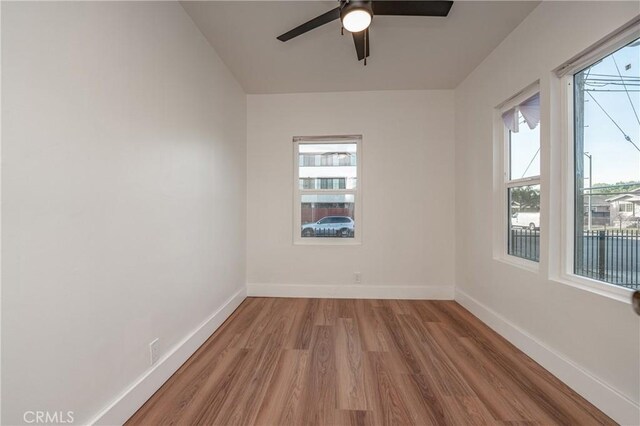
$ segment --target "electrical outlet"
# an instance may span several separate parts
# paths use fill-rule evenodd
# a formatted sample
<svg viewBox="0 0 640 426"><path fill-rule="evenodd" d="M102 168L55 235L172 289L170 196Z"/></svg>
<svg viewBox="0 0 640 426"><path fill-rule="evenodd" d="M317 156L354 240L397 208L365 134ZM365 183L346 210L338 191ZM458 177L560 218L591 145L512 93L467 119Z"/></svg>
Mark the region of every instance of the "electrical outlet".
<svg viewBox="0 0 640 426"><path fill-rule="evenodd" d="M152 341L149 345L150 355L150 361L151 365L153 365L158 361L159 355L159 340L157 337L156 339Z"/></svg>
<svg viewBox="0 0 640 426"><path fill-rule="evenodd" d="M354 272L354 282L357 283L361 283L361 273L359 272Z"/></svg>

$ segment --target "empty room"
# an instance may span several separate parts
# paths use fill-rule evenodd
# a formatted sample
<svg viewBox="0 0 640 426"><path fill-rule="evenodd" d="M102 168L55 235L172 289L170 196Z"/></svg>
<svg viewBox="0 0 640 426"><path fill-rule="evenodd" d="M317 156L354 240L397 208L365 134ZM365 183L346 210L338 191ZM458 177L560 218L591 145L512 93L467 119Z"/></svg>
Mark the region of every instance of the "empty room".
<svg viewBox="0 0 640 426"><path fill-rule="evenodd" d="M431 425L640 425L640 1L249 1L229 1L0 1L1 142L0 421L1 425L260 425L264 426Z"/></svg>

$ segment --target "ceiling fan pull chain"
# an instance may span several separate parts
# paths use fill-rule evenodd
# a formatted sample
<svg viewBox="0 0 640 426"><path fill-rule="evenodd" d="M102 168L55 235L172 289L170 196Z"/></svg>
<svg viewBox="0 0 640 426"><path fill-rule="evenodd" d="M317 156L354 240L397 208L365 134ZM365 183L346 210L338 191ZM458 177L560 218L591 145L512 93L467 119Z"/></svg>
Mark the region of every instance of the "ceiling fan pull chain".
<svg viewBox="0 0 640 426"><path fill-rule="evenodd" d="M345 35L344 34L344 27L341 27L341 36Z"/></svg>
<svg viewBox="0 0 640 426"><path fill-rule="evenodd" d="M368 52L367 45L368 31L369 30L365 29L364 36L364 48L365 52L364 57L364 66L368 65L367 64L367 60Z"/></svg>

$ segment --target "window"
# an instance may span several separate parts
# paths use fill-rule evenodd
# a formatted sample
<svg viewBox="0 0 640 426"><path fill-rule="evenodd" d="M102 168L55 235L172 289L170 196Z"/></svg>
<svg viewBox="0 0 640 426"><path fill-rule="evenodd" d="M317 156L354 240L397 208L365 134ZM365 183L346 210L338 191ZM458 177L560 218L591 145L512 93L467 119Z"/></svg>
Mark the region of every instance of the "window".
<svg viewBox="0 0 640 426"><path fill-rule="evenodd" d="M639 222L634 204L640 200L640 37L614 47L618 50L611 49L570 75L572 85L574 205L573 232L573 272L577 275L629 288L640 288L640 243ZM609 215L596 215L597 210L608 211Z"/></svg>
<svg viewBox="0 0 640 426"><path fill-rule="evenodd" d="M501 114L504 125L505 152L504 191L506 203L504 207L507 213L506 228L507 254L530 261L538 262L540 249L540 133L539 129L540 113L540 106L539 94L535 88L527 91L513 100Z"/></svg>
<svg viewBox="0 0 640 426"><path fill-rule="evenodd" d="M346 189L346 178L299 178L302 185L301 189Z"/></svg>
<svg viewBox="0 0 640 426"><path fill-rule="evenodd" d="M360 173L361 137L346 136L348 137L320 137L294 138L295 159L294 170L294 242L298 244L351 244L360 242Z"/></svg>
<svg viewBox="0 0 640 426"><path fill-rule="evenodd" d="M634 204L630 203L621 202L619 206L619 212L632 213L633 213L634 210L633 205Z"/></svg>

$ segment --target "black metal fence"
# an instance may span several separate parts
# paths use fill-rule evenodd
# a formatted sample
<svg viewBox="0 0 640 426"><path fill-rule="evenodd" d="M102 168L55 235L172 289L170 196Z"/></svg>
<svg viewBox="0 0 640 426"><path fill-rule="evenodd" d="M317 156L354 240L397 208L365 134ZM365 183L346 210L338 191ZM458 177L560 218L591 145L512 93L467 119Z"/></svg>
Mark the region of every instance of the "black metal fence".
<svg viewBox="0 0 640 426"><path fill-rule="evenodd" d="M533 261L539 261L540 243L540 233L538 229L522 228L514 228L511 229L509 239L508 254Z"/></svg>
<svg viewBox="0 0 640 426"><path fill-rule="evenodd" d="M640 230L611 230L586 231L576 237L575 254L575 273L582 276L633 289L640 289ZM540 233L538 229L518 228L512 228L510 232L508 254L533 261L539 261L540 241Z"/></svg>
<svg viewBox="0 0 640 426"><path fill-rule="evenodd" d="M319 229L305 228L307 229L302 229L301 234L302 237L323 237L346 238L354 238L354 230L346 228L338 229Z"/></svg>
<svg viewBox="0 0 640 426"><path fill-rule="evenodd" d="M600 230L598 231L584 231L583 235L576 236L575 254L576 252L575 273L579 275L622 286L634 289L640 289L640 234L635 230Z"/></svg>

